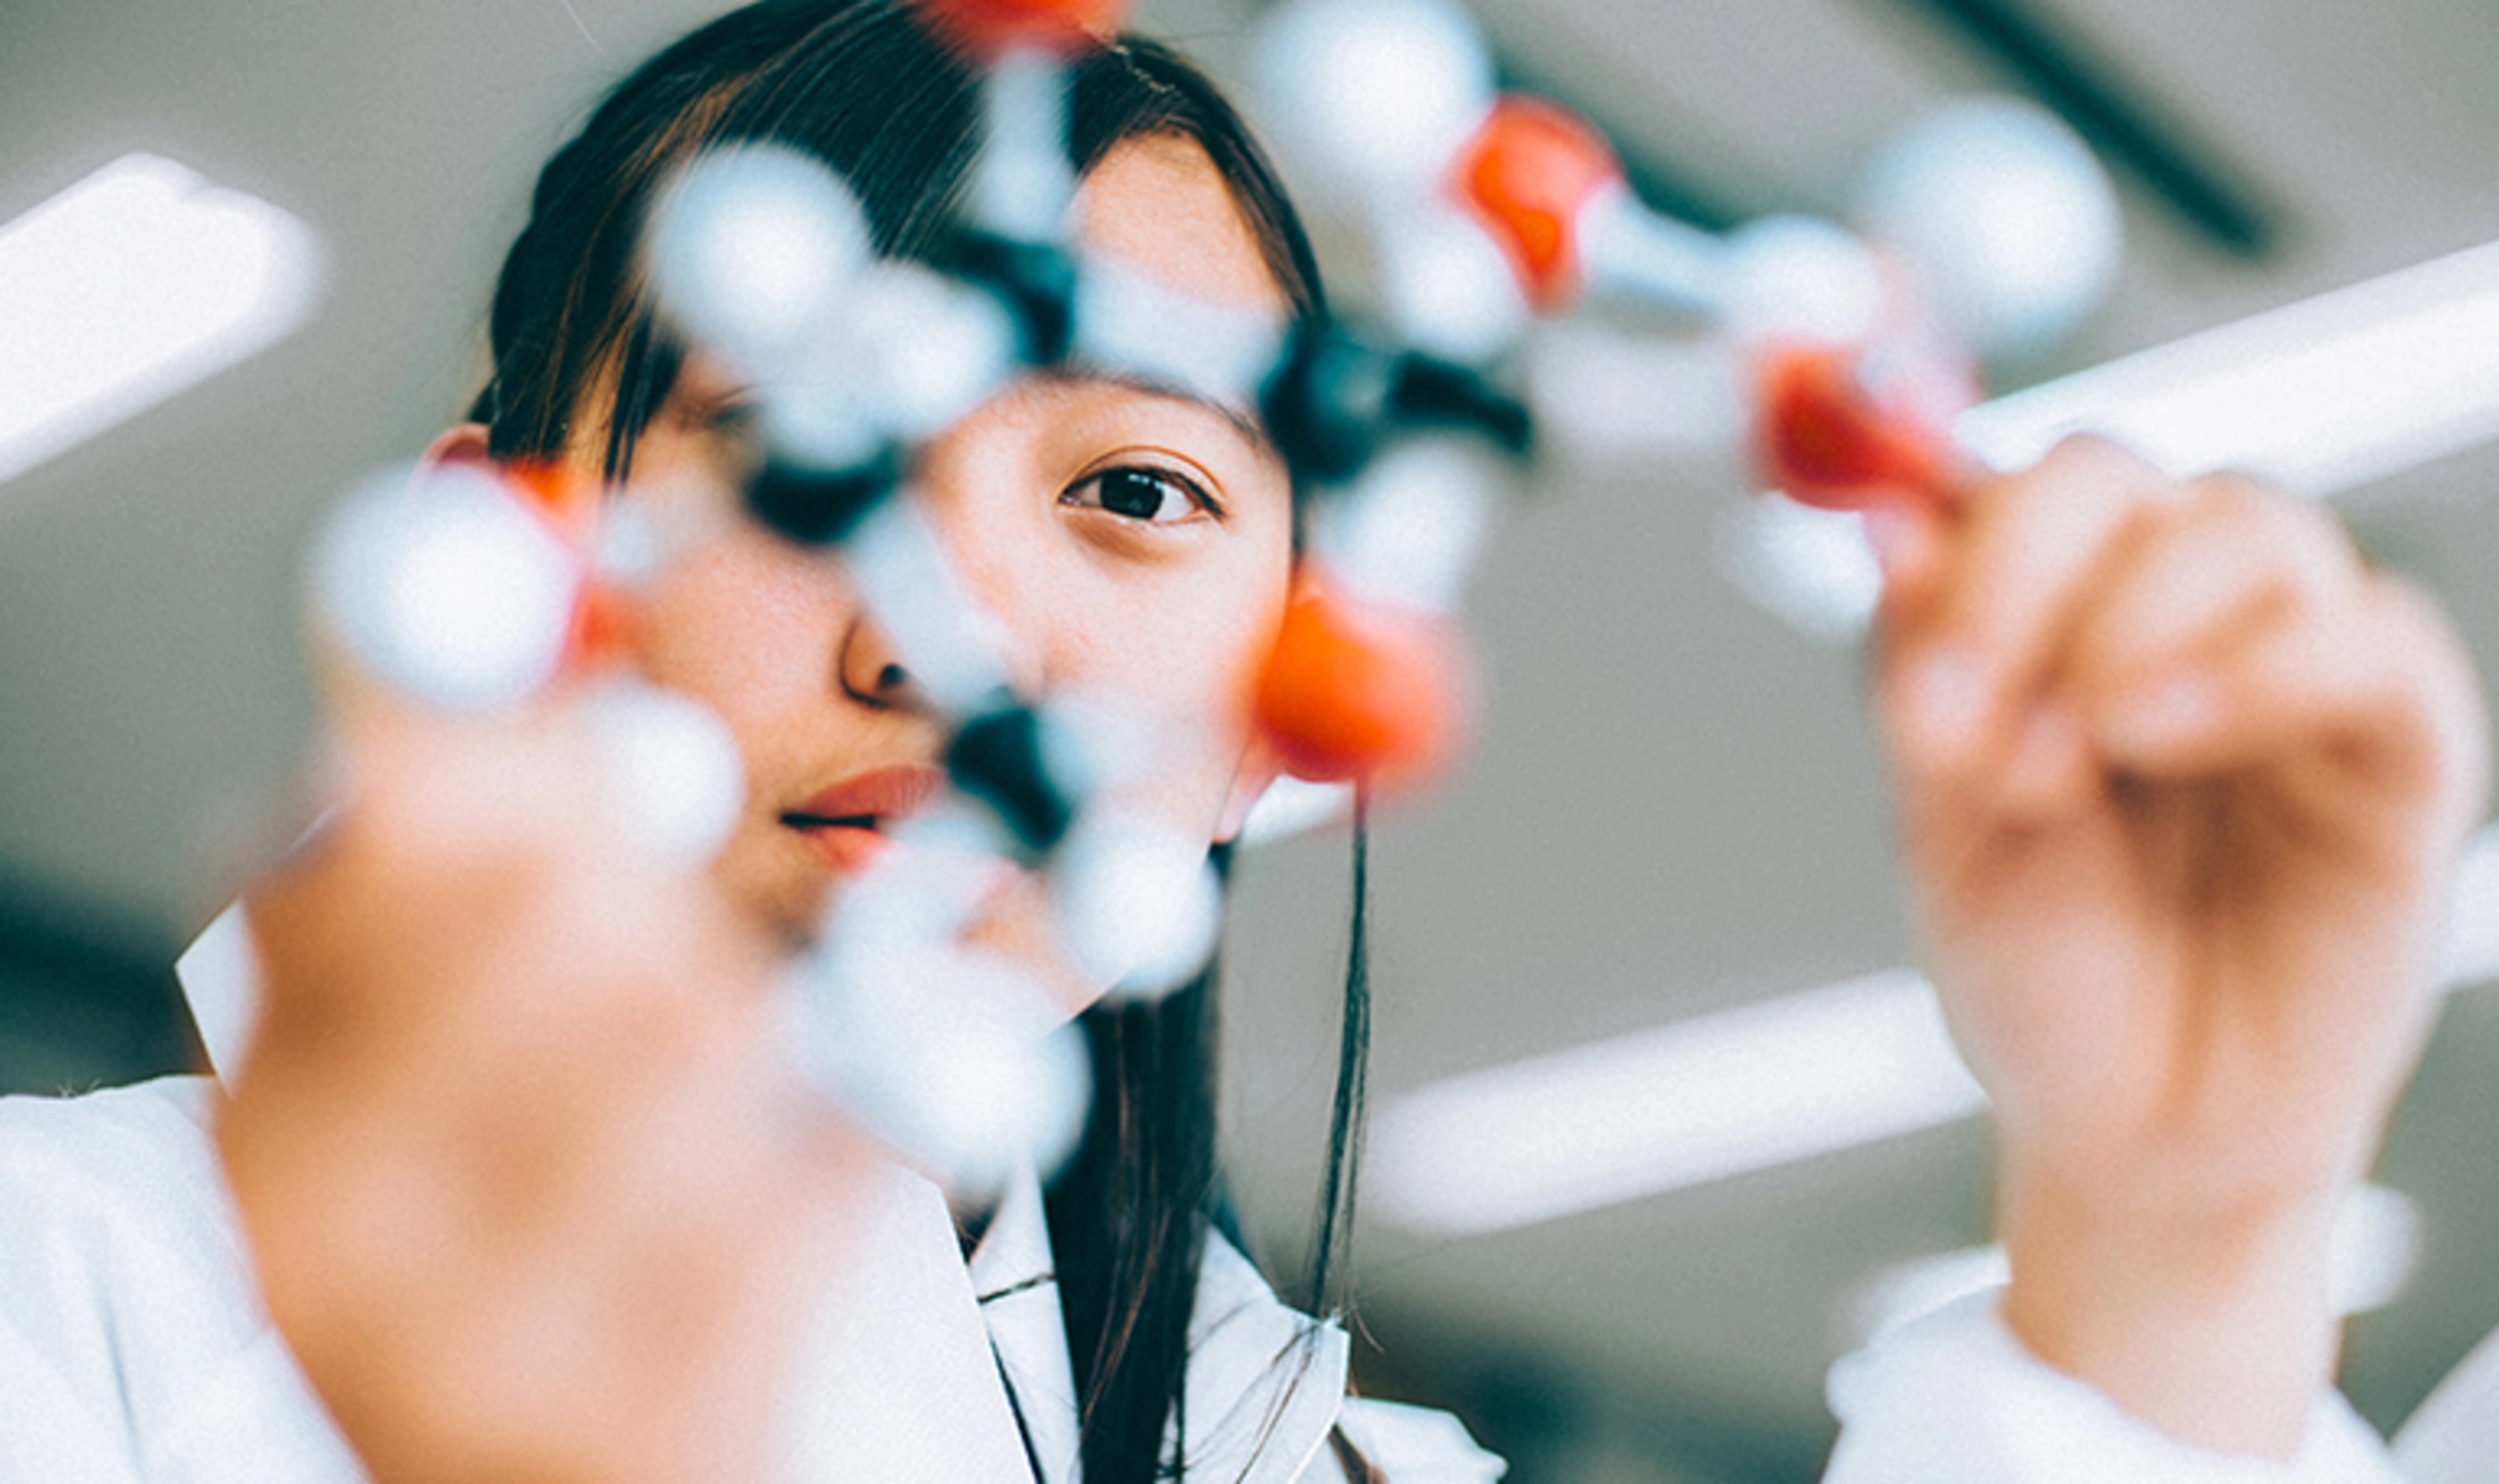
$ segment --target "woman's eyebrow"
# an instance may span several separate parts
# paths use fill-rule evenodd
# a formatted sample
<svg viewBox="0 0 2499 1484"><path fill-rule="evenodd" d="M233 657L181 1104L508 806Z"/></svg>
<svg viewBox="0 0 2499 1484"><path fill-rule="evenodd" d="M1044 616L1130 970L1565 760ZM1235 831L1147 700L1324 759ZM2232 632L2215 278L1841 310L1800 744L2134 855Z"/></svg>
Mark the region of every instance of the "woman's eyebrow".
<svg viewBox="0 0 2499 1484"><path fill-rule="evenodd" d="M690 356L669 393L666 401L699 416L710 416L730 408L757 404L762 401L761 388L749 379Z"/></svg>
<svg viewBox="0 0 2499 1484"><path fill-rule="evenodd" d="M1211 395L1202 389L1145 374L1079 363L1042 372L1051 379L1068 383L1086 382L1105 385L1150 397L1179 402L1210 411L1222 418L1259 452L1282 461L1281 448L1250 406Z"/></svg>

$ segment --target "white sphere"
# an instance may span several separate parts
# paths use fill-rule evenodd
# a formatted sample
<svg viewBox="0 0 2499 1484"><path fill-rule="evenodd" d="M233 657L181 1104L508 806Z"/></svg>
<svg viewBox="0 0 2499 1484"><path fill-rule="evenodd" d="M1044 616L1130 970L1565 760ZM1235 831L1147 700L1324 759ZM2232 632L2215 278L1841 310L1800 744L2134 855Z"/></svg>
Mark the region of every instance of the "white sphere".
<svg viewBox="0 0 2499 1484"><path fill-rule="evenodd" d="M1862 343L1881 326L1890 299L1880 262L1863 241L1834 223L1812 217L1783 214L1760 218L1739 229L1728 242L1725 265L1727 304L1723 306L1731 331L1742 339L1798 339L1839 344Z"/></svg>
<svg viewBox="0 0 2499 1484"><path fill-rule="evenodd" d="M732 832L745 799L744 770L735 739L716 714L693 698L633 680L611 680L594 688L581 699L581 715L599 754L605 787L621 834L663 865L692 871L709 860Z"/></svg>
<svg viewBox="0 0 2499 1484"><path fill-rule="evenodd" d="M862 393L874 398L883 427L913 440L933 437L994 393L1017 370L1016 325L998 300L914 263L881 263L861 279L850 333L859 346Z"/></svg>
<svg viewBox="0 0 2499 1484"><path fill-rule="evenodd" d="M993 1192L1026 1163L1046 1177L1075 1145L1090 1094L1090 1065L1084 1043L1042 986L1004 958L951 943L831 945L800 965L792 992L791 1048L814 1083L902 1153L960 1192Z"/></svg>
<svg viewBox="0 0 2499 1484"><path fill-rule="evenodd" d="M839 313L847 286L869 256L869 241L862 213L847 186L823 163L784 146L744 145L706 154L688 167L664 196L653 219L648 245L651 269L664 303L698 339L735 360L749 374L770 374L810 339L823 333Z"/></svg>
<svg viewBox="0 0 2499 1484"><path fill-rule="evenodd" d="M1378 234L1385 308L1391 324L1410 345L1444 358L1469 363L1487 362L1515 344L1534 317L1509 259L1475 219L1427 198L1401 211L1386 213Z"/></svg>
<svg viewBox="0 0 2499 1484"><path fill-rule="evenodd" d="M1362 597L1414 613L1454 613L1499 505L1494 471L1479 449L1454 437L1411 438L1373 462L1347 493L1319 510L1314 543L1332 570Z"/></svg>
<svg viewBox="0 0 2499 1484"><path fill-rule="evenodd" d="M1072 965L1086 981L1120 994L1152 996L1184 984L1211 958L1221 927L1221 894L1208 862L1206 842L1158 822L1115 815L1087 818L1063 844L1052 870L1060 938Z"/></svg>
<svg viewBox="0 0 2499 1484"><path fill-rule="evenodd" d="M2103 299L2116 274L2123 252L2123 221L2112 184L2088 146L2056 116L2026 103L1998 97L1959 100L1927 113L1884 146L1863 182L1860 214L1866 231L1911 265L1931 305L1960 338L1984 354L2021 354L2045 347L2072 331Z"/></svg>
<svg viewBox="0 0 2499 1484"><path fill-rule="evenodd" d="M581 565L560 539L486 471L457 464L424 467L409 478L386 477L349 500L331 520L315 550L310 580L316 618L372 675L413 698L459 709L490 709L519 703L547 683L563 661L581 582Z"/></svg>
<svg viewBox="0 0 2499 1484"><path fill-rule="evenodd" d="M1016 325L998 299L918 264L889 260L869 264L844 285L840 316L782 355L770 373L757 377L764 402L765 430L775 450L803 464L832 469L870 458L892 441L911 442L935 436L994 393L1017 370Z"/></svg>
<svg viewBox="0 0 2499 1484"><path fill-rule="evenodd" d="M1491 58L1468 16L1444 0L1294 0L1271 14L1259 31L1253 62L1256 93L1268 128L1285 149L1331 187L1357 201L1384 193L1410 197L1433 190L1492 105L1496 89Z"/></svg>

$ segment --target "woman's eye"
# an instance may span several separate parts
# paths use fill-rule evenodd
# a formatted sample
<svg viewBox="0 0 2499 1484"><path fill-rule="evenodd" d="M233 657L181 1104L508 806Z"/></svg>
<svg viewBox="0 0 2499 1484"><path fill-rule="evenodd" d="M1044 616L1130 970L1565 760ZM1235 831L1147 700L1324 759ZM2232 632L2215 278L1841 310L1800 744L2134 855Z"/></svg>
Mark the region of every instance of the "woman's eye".
<svg viewBox="0 0 2499 1484"><path fill-rule="evenodd" d="M708 431L725 441L740 446L753 442L759 436L762 424L761 407L753 402L741 401L722 404L709 410L704 419Z"/></svg>
<svg viewBox="0 0 2499 1484"><path fill-rule="evenodd" d="M1162 523L1179 522L1217 512L1213 500L1194 483L1179 475L1149 468L1120 467L1094 473L1071 488L1062 498L1065 503L1098 508L1137 521Z"/></svg>

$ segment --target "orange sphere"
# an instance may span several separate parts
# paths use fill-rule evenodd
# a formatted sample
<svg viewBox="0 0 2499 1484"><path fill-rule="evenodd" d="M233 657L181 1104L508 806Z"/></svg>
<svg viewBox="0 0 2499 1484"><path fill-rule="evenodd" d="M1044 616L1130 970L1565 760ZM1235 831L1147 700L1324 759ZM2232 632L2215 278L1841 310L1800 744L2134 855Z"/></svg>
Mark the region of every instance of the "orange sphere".
<svg viewBox="0 0 2499 1484"><path fill-rule="evenodd" d="M1016 47L1036 47L1067 53L1106 44L1118 34L1128 7L1123 0L921 0L924 12L937 27L982 54L992 55Z"/></svg>
<svg viewBox="0 0 2499 1484"><path fill-rule="evenodd" d="M1457 194L1486 227L1509 257L1530 302L1545 312L1563 308L1575 296L1583 278L1578 216L1599 192L1622 180L1622 170L1609 145L1597 130L1570 111L1541 99L1510 93L1500 98L1462 152L1452 181Z"/></svg>
<svg viewBox="0 0 2499 1484"><path fill-rule="evenodd" d="M518 460L497 466L505 489L513 493L518 503L549 526L579 557L584 571L575 595L565 653L568 669L594 670L629 662L637 645L638 603L630 592L592 573L591 548L595 545L606 491L600 481L556 460Z"/></svg>
<svg viewBox="0 0 2499 1484"><path fill-rule="evenodd" d="M1870 385L1865 374L1866 351L1855 347L1812 344L1767 347L1755 357L1755 453L1764 477L1800 502L1825 509L1855 510L1895 503L1949 500L1956 480L1957 457L1948 437L1946 408L1959 399L1958 389L1898 380L1888 385Z"/></svg>
<svg viewBox="0 0 2499 1484"><path fill-rule="evenodd" d="M1390 788L1429 777L1454 752L1463 713L1463 651L1452 623L1444 618L1397 610L1339 594L1321 581L1306 579L1287 610L1257 693L1257 714L1270 741L1293 775L1315 782L1364 779Z"/></svg>

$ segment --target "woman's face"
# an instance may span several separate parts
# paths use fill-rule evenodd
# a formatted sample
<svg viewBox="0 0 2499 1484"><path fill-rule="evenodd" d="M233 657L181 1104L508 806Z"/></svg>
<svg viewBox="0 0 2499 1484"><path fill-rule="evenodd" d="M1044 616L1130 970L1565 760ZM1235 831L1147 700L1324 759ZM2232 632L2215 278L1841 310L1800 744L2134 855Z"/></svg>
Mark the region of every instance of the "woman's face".
<svg viewBox="0 0 2499 1484"><path fill-rule="evenodd" d="M1268 776L1251 744L1250 688L1287 599L1292 516L1287 473L1274 450L1237 411L1104 378L1033 376L1009 387L925 449L914 480L966 587L1002 628L1011 676L1022 694L1105 693L1144 723L1155 744L1150 769L1113 784L1121 799L1209 840L1228 831ZM728 532L671 567L650 597L642 661L653 681L705 701L737 736L747 762L750 802L715 871L737 900L792 939L811 935L830 899L880 850L883 830L934 784L945 735L836 559L788 544L749 521L705 521ZM1082 243L1195 296L1284 315L1285 306L1223 180L1195 143L1156 136L1118 145L1083 183L1075 217ZM739 500L736 472L745 464L728 428L740 390L698 358L636 448L626 499L715 517ZM1080 1005L1100 987L1074 984L1051 944L1039 884L1025 878L998 895L972 934L1040 969Z"/></svg>

